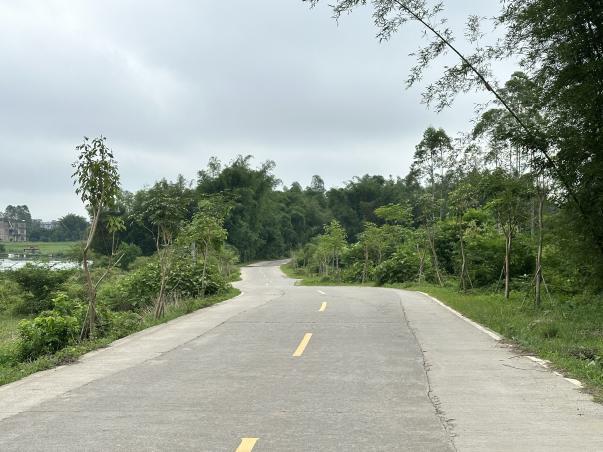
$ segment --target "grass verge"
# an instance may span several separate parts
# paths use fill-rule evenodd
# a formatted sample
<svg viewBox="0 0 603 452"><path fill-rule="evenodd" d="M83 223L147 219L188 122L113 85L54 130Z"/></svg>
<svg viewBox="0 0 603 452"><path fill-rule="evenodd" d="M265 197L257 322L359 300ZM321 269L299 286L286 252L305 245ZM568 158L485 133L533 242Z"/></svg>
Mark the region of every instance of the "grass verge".
<svg viewBox="0 0 603 452"><path fill-rule="evenodd" d="M598 403L603 403L603 300L583 297L562 298L544 303L540 308L536 308L523 293L515 292L507 302L502 295L479 292L461 294L454 288L429 285L416 285L400 284L387 287L421 291L429 294L471 319L499 333L523 352L534 355L551 362L554 368L569 377L580 380ZM316 277L309 277L288 265L280 267L284 273L293 278L301 279L300 285L342 285L323 281Z"/></svg>
<svg viewBox="0 0 603 452"><path fill-rule="evenodd" d="M15 362L17 344L17 326L19 319L4 316L0 318L0 386L18 380L36 372L49 369L57 366L74 362L85 353L106 346L125 335L113 335L80 343L72 346L67 347L52 355L44 356L29 362ZM131 334L153 326L168 322L181 316L212 305L231 298L239 294L239 290L234 287L223 293L200 299L186 300L174 305L167 306L165 316L155 320L151 311L142 313L142 321L127 334Z"/></svg>

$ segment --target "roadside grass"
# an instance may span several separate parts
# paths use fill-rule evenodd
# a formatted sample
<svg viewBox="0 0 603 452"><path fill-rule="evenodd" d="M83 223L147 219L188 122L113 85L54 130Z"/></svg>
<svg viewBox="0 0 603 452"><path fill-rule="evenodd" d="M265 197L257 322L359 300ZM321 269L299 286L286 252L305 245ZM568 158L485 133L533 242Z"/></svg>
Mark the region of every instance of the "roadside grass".
<svg viewBox="0 0 603 452"><path fill-rule="evenodd" d="M80 243L76 241L54 242L31 242L0 242L5 248L7 253L23 253L24 248L29 248L34 247L40 249L40 255L52 255L69 253L75 245Z"/></svg>
<svg viewBox="0 0 603 452"><path fill-rule="evenodd" d="M279 267L287 276L293 279L297 279L296 285L301 286L355 286L374 287L375 285L372 281L364 284L358 283L351 283L342 281L338 281L314 275L308 275L304 272L295 268L289 264L285 264Z"/></svg>
<svg viewBox="0 0 603 452"><path fill-rule="evenodd" d="M106 337L87 341L67 347L52 355L44 356L29 362L18 362L16 358L18 343L18 323L21 318L12 317L7 314L0 315L0 385L7 384L25 377L33 373L65 364L73 363L81 356L90 351L107 346L116 340L127 335L173 320L181 316L232 298L241 292L235 288L230 288L228 291L215 295L199 299L186 300L166 306L166 311L164 317L158 320L154 318L152 309L143 312L141 321L125 334L116 335L110 334Z"/></svg>
<svg viewBox="0 0 603 452"><path fill-rule="evenodd" d="M425 292L434 297L471 319L501 334L522 353L535 355L551 362L552 367L566 376L580 380L598 403L603 403L603 298L572 297L574 298L555 296L555 300L543 302L540 308L535 307L525 292L514 292L507 302L502 295L476 291L469 293L461 293L454 287L442 287L426 284L394 284L386 287ZM293 278L302 278L300 285L344 285L335 283L328 283L316 277L307 277L301 272L286 265L281 267L284 273Z"/></svg>

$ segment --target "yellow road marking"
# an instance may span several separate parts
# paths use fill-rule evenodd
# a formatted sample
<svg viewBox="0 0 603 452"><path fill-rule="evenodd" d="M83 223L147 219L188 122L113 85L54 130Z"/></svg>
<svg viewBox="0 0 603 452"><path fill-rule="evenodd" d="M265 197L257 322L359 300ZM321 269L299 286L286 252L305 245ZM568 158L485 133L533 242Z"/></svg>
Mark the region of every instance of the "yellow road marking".
<svg viewBox="0 0 603 452"><path fill-rule="evenodd" d="M240 445L238 447L235 452L251 452L259 438L242 438L241 441Z"/></svg>
<svg viewBox="0 0 603 452"><path fill-rule="evenodd" d="M306 333L295 351L293 355L293 357L300 357L303 353L310 340L312 336L312 333Z"/></svg>
<svg viewBox="0 0 603 452"><path fill-rule="evenodd" d="M326 308L327 304L326 302L322 302L321 306L319 310L319 312L324 312Z"/></svg>

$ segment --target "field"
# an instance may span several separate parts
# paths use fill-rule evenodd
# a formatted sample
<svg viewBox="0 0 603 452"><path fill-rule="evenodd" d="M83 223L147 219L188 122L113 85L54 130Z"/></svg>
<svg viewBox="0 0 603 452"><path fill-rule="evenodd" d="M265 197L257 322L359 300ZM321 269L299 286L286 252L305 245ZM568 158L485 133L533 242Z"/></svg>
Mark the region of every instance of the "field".
<svg viewBox="0 0 603 452"><path fill-rule="evenodd" d="M47 256L67 253L79 242L67 241L65 242L0 242L6 250L5 253L22 253L24 248L29 248L34 247L40 249L40 254Z"/></svg>

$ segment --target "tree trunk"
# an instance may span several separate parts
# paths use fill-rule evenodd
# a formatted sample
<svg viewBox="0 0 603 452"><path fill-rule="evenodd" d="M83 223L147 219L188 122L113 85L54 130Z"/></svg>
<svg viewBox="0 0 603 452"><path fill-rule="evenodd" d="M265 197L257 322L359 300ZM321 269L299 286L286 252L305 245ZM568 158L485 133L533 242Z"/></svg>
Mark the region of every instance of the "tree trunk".
<svg viewBox="0 0 603 452"><path fill-rule="evenodd" d="M155 305L154 315L156 320L164 316L165 310L165 295L166 277L162 269L161 274L160 289Z"/></svg>
<svg viewBox="0 0 603 452"><path fill-rule="evenodd" d="M539 190L538 199L538 239L536 263L535 288L535 304L538 308L541 304L541 286L543 277L542 272L542 259L543 237L543 210L545 198L544 189Z"/></svg>
<svg viewBox="0 0 603 452"><path fill-rule="evenodd" d="M418 244L416 245L417 251L417 253L419 257L419 267L418 280L420 284L423 278L424 267L425 253L420 251L420 248Z"/></svg>
<svg viewBox="0 0 603 452"><path fill-rule="evenodd" d="M167 254L168 250L164 247L165 248L159 250L158 255L159 255L160 273L160 288L159 293L156 300L154 314L155 318L158 319L164 315L165 311L165 291L167 280L168 269Z"/></svg>
<svg viewBox="0 0 603 452"><path fill-rule="evenodd" d="M441 201L440 208L440 220L444 219L445 210L444 201L445 196L444 195L444 166L443 149L444 148L440 147L440 185L441 183L440 192L440 203Z"/></svg>
<svg viewBox="0 0 603 452"><path fill-rule="evenodd" d="M459 229L460 246L461 256L461 263L460 282L461 288L463 292L466 292L466 287L465 274L467 273L466 264L466 259L464 247L464 239L462 226L460 222L458 223Z"/></svg>
<svg viewBox="0 0 603 452"><path fill-rule="evenodd" d="M94 336L96 320L96 290L92 280L88 263L88 253L93 241L98 224L102 205L97 210L93 210L93 220L83 252L83 268L85 276L88 301L88 307L80 335L80 341Z"/></svg>
<svg viewBox="0 0 603 452"><path fill-rule="evenodd" d="M205 245L203 261L202 276L202 291L201 296L203 297L205 296L206 286L206 273L207 263L209 252L209 245L206 241Z"/></svg>
<svg viewBox="0 0 603 452"><path fill-rule="evenodd" d="M506 240L505 249L505 260L504 264L505 282L505 286L504 297L508 300L510 296L510 264L512 241L512 235L510 229L505 236Z"/></svg>
<svg viewBox="0 0 603 452"><path fill-rule="evenodd" d="M88 250L84 248L83 259L83 266L86 282L86 288L88 300L88 309L82 328L80 336L80 340L92 337L94 337L96 320L96 292L92 280L88 264Z"/></svg>
<svg viewBox="0 0 603 452"><path fill-rule="evenodd" d="M431 228L428 228L428 239L432 253L432 256L434 268L439 285L442 287L444 286L442 278L440 272L439 267L439 263L437 257L437 253L435 247L435 240Z"/></svg>
<svg viewBox="0 0 603 452"><path fill-rule="evenodd" d="M368 248L369 247L365 246L364 251L364 262L362 275L362 279L361 283L364 284L366 279L367 274L368 260L369 257Z"/></svg>

